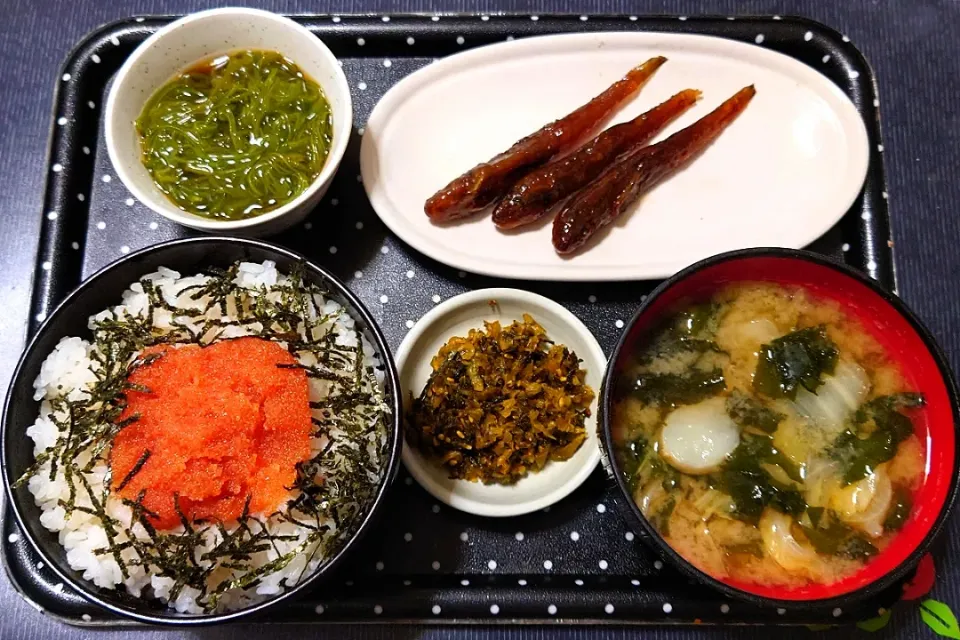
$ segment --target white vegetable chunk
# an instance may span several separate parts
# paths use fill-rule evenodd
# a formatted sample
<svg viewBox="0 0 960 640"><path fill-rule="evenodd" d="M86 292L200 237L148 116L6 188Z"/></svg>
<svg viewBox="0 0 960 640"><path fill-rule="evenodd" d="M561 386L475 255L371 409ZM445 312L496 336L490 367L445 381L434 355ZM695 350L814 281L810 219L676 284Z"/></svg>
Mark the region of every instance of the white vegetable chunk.
<svg viewBox="0 0 960 640"><path fill-rule="evenodd" d="M800 416L829 432L840 434L847 419L866 399L870 389L870 380L865 370L855 363L844 360L839 360L832 375L824 377L823 381L814 394L801 386L792 404Z"/></svg>
<svg viewBox="0 0 960 640"><path fill-rule="evenodd" d="M805 470L805 480L804 497L809 507L829 507L832 495L841 488L841 471L839 466L835 461L822 457L812 457L807 464Z"/></svg>
<svg viewBox="0 0 960 640"><path fill-rule="evenodd" d="M761 516L759 523L759 528L765 552L776 562L786 570L803 574L808 574L820 562L816 553L812 548L802 544L794 537L791 531L792 521L790 517L770 508L766 508Z"/></svg>
<svg viewBox="0 0 960 640"><path fill-rule="evenodd" d="M755 318L746 323L739 323L736 328L740 335L741 339L755 342L757 346L768 343L777 338L781 333L773 322L765 318Z"/></svg>
<svg viewBox="0 0 960 640"><path fill-rule="evenodd" d="M843 521L874 538L880 537L883 533L883 522L893 500L893 488L885 467L881 466L872 474L834 493L831 497L831 506L840 516Z"/></svg>
<svg viewBox="0 0 960 640"><path fill-rule="evenodd" d="M687 406L676 409L667 416L660 437L660 455L677 469L688 474L703 474L715 471L739 444L739 428L728 415L726 411L724 398L714 398L694 405Z"/></svg>

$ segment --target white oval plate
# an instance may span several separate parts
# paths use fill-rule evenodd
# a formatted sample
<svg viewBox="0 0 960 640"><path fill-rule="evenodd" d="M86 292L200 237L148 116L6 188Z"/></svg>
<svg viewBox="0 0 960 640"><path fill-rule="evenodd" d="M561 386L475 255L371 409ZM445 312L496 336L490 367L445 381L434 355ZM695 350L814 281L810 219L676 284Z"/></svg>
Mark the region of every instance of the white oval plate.
<svg viewBox="0 0 960 640"><path fill-rule="evenodd" d="M543 326L550 340L566 346L582 360L581 367L587 369L586 380L598 397L606 363L603 351L590 331L570 312L560 305L542 296L518 289L494 288L469 292L454 297L437 306L419 320L403 340L397 352L396 359L404 401L409 409L410 393L419 396L431 373L430 360L452 336L467 336L470 329L483 327L483 321L499 320L504 327L528 313ZM455 508L478 515L503 517L526 514L551 505L565 497L580 485L596 467L600 454L597 432L597 397L591 405L591 415L585 423L588 438L574 456L564 462L549 462L539 473L531 474L511 486L491 485L451 479L439 465L423 457L416 449L405 443L402 452L402 460L413 477L435 498Z"/></svg>
<svg viewBox="0 0 960 640"><path fill-rule="evenodd" d="M663 278L707 256L729 250L757 246L802 248L824 233L843 216L858 196L868 168L869 144L865 127L853 104L829 79L799 61L767 49L730 40L699 35L633 32L575 34L534 37L477 48L440 60L401 80L381 99L368 120L360 151L363 182L374 209L392 231L419 251L452 267L501 277L543 280L619 280ZM485 213L459 224L437 227L423 214L424 201L456 176L511 146L515 141L582 105L634 66L656 54L669 60L610 124L630 119L686 88L702 89L703 99L670 126L658 139L694 122L744 86L754 83L758 93L744 112L700 158L642 198L589 249L564 260L552 250L549 223L523 233L498 232Z"/></svg>

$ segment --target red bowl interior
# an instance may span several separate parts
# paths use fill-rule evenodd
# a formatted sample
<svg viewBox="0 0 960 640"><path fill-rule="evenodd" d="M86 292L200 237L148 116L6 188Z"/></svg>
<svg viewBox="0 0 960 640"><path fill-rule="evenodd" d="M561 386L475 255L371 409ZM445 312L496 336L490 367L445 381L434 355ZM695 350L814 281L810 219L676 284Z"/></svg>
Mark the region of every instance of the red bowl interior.
<svg viewBox="0 0 960 640"><path fill-rule="evenodd" d="M754 595L783 600L820 600L851 593L880 579L903 564L924 539L935 524L952 489L956 449L954 416L950 393L937 361L914 325L877 291L838 269L804 259L785 256L746 256L712 264L683 278L659 294L644 310L630 331L621 353L631 353L633 346L667 314L684 301L705 298L728 282L763 281L802 287L820 298L837 301L850 314L859 319L862 324L899 364L903 375L911 386L925 395L928 404L913 415L916 433L924 445L927 461L926 472L922 484L915 494L913 511L908 521L887 548L855 574L831 585L813 585L800 588L770 587L724 579L724 584Z"/></svg>

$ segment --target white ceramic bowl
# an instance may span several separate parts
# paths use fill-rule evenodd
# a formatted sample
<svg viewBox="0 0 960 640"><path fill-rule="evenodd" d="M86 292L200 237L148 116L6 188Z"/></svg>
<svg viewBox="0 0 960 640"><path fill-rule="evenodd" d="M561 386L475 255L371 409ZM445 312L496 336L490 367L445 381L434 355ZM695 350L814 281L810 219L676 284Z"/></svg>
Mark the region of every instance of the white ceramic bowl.
<svg viewBox="0 0 960 640"><path fill-rule="evenodd" d="M331 182L345 151L352 128L352 103L347 80L337 60L326 46L306 28L284 17L261 10L242 8L223 8L191 14L164 27L140 45L118 72L107 100L105 120L106 143L111 161L118 176L133 195L158 214L185 226L206 231L244 235L264 235L280 231L303 219L321 199ZM291 202L268 213L244 220L218 221L181 211L158 189L140 159L140 145L134 122L151 95L174 75L200 60L242 49L256 49L276 51L291 59L311 78L320 84L331 106L333 125L332 145L322 172L307 189Z"/></svg>
<svg viewBox="0 0 960 640"><path fill-rule="evenodd" d="M431 373L430 360L452 336L466 336L471 328L483 329L483 321L499 320L504 327L528 312L546 331L548 338L569 348L582 360L581 367L587 370L586 381L599 396L606 360L603 351L592 334L576 316L554 301L526 291L506 288L494 288L469 292L454 297L437 306L419 320L400 345L396 358L404 401L409 404L411 394L419 396ZM435 498L455 508L478 515L503 517L526 514L551 505L570 494L592 473L600 457L597 429L597 398L591 405L591 415L586 421L587 439L574 456L563 462L549 462L540 472L528 475L511 486L489 485L453 479L435 462L425 458L408 443L402 448L402 460L413 477Z"/></svg>

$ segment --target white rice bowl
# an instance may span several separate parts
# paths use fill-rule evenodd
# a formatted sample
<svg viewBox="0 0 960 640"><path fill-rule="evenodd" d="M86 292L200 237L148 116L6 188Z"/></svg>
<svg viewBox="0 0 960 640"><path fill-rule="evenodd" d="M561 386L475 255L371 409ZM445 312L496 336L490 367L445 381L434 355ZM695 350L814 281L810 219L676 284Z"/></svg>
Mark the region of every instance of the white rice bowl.
<svg viewBox="0 0 960 640"><path fill-rule="evenodd" d="M351 535L370 507L388 465L386 416L391 412L383 397L383 375L373 347L355 328L355 320L337 303L314 290L310 314L313 340L331 331L335 345L348 348L362 347L363 372L362 390L369 402L342 412L357 411L355 415L332 415L330 409L311 409L316 423L326 425L311 436L311 453L326 484L344 492L354 477L362 476L362 486L372 491L360 496L341 495L347 513L358 516L338 525L331 517L321 522L329 528L308 544L312 529L289 522L278 514L256 520L268 535L292 536L293 540L278 540L250 556L248 571L217 568L206 578L211 589L284 557L293 556L286 565L261 576L251 586L230 588L219 594L215 607L204 606L204 592L186 585L171 599L175 578L163 575L131 545L115 553L108 540L108 529L115 529L113 546L131 541L150 542L150 534L136 518L133 509L110 492L103 510L121 526L105 528L102 518L85 510L94 506L83 488L75 489L70 516L62 503L70 503L71 486L60 463L51 480L49 459L40 465L26 483L42 513L39 520L47 530L57 533L70 567L101 589L121 589L138 598L157 598L178 612L196 614L230 611L250 606L278 594L312 574ZM34 441L34 456L49 454L65 439L63 401L90 402L90 390L97 382L100 365L95 358L100 347L93 341L67 336L44 361L34 385L34 399L41 401L39 417L26 433ZM208 296L192 299L197 287L214 279L206 275L183 277L175 271L161 267L122 293L122 304L89 318L92 331L99 322L128 318L148 319L152 313L152 327L161 333L190 330L198 332L208 320L237 320L236 295L227 306L227 315L215 303L200 317L190 317L153 305L144 287L150 285L170 309L203 310L211 300ZM276 288L291 285L291 278L268 261L261 263L238 263L233 281L252 300L262 296L276 303L283 293ZM223 536L216 525L194 525L200 537L193 554L199 566L207 567L216 561L199 558L223 541ZM109 484L108 447L84 475L95 496L106 496ZM310 403L321 402L334 392L335 383L308 376ZM260 334L262 323L239 325L219 328L215 340ZM362 416L367 427L358 434L339 430L340 421ZM310 350L293 354L304 366L320 366ZM74 457L73 466L78 469L89 463L93 453L87 448ZM229 534L237 533L238 523L224 523ZM306 338L307 323L298 324L299 337ZM183 535L184 527L161 533L171 536ZM300 491L292 489L290 498L295 499ZM115 557L119 553L126 575Z"/></svg>

